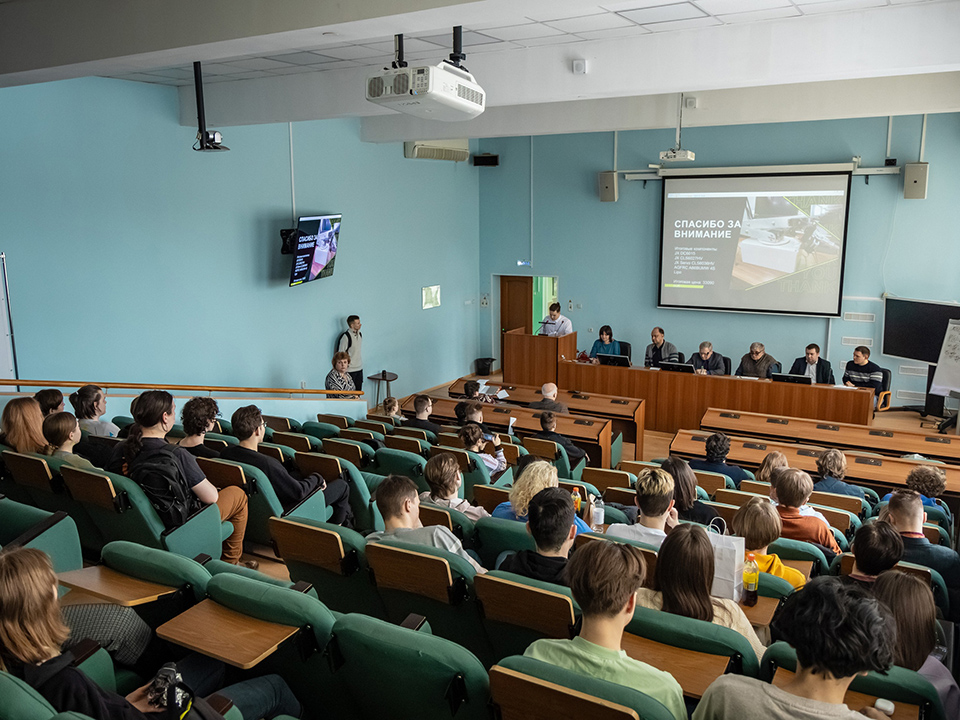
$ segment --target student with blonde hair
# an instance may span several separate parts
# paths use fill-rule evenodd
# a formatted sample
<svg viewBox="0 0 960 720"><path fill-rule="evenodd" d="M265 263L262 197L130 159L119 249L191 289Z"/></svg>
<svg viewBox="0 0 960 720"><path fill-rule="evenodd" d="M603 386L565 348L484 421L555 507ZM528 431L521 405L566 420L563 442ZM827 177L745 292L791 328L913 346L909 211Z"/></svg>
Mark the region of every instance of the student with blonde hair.
<svg viewBox="0 0 960 720"><path fill-rule="evenodd" d="M807 582L805 576L798 570L783 564L777 554L768 554L768 545L781 537L781 521L776 509L770 502L760 497L752 497L737 511L732 520L731 527L735 535L744 538L745 552L753 554L761 572L776 576L788 581L797 589Z"/></svg>
<svg viewBox="0 0 960 720"><path fill-rule="evenodd" d="M767 453L755 475L757 482L772 483L772 475L775 470L781 468L787 468L788 464L786 456L782 452L776 451Z"/></svg>
<svg viewBox="0 0 960 720"><path fill-rule="evenodd" d="M640 473L636 482L636 502L638 509L637 523L633 525L618 523L610 525L607 531L608 535L642 542L657 546L661 544L671 528L675 528L679 521L674 499L674 481L672 475L660 468L647 468Z"/></svg>
<svg viewBox="0 0 960 720"><path fill-rule="evenodd" d="M817 460L817 470L819 477L814 486L814 491L848 495L864 499L865 494L862 488L843 482L846 474L847 466L845 455L839 449L831 448L821 453Z"/></svg>
<svg viewBox="0 0 960 720"><path fill-rule="evenodd" d="M493 517L527 522L529 505L533 497L542 490L549 487L558 487L558 478L556 466L541 460L528 463L519 477L515 481L510 491L509 500L497 506L492 514ZM575 517L575 523L578 534L582 532L591 532L591 527L579 517Z"/></svg>
<svg viewBox="0 0 960 720"><path fill-rule="evenodd" d="M388 396L384 399L382 407L383 414L393 419L395 425L403 421L403 417L400 411L400 407L398 399L392 396Z"/></svg>
<svg viewBox="0 0 960 720"><path fill-rule="evenodd" d="M6 405L0 417L1 442L19 453L34 453L48 455L52 454L55 448L48 443L43 433L43 417L40 405L33 397L20 397L11 399Z"/></svg>
<svg viewBox="0 0 960 720"><path fill-rule="evenodd" d="M476 521L485 517L490 517L490 513L483 507L471 505L466 499L458 497L458 491L462 485L463 479L459 464L455 456L450 453L442 453L432 457L427 463L424 470L424 477L431 491L420 493L420 501L455 510L464 514L471 520Z"/></svg>
<svg viewBox="0 0 960 720"><path fill-rule="evenodd" d="M835 554L841 552L831 529L817 518L801 514L800 508L806 504L813 490L813 481L809 474L801 470L793 468L777 469L774 475L774 486L778 501L776 509L780 517L782 528L781 533L784 538L820 544Z"/></svg>

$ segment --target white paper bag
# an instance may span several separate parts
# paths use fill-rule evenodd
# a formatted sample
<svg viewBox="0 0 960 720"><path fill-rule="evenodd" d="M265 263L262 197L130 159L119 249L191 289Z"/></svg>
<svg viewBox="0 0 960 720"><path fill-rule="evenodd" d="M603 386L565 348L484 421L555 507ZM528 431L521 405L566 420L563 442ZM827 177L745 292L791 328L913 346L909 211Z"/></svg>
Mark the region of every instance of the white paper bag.
<svg viewBox="0 0 960 720"><path fill-rule="evenodd" d="M742 595L743 585L743 570L745 550L743 537L738 537L707 533L713 547L715 560L715 573L711 593L715 597L731 599L739 603Z"/></svg>

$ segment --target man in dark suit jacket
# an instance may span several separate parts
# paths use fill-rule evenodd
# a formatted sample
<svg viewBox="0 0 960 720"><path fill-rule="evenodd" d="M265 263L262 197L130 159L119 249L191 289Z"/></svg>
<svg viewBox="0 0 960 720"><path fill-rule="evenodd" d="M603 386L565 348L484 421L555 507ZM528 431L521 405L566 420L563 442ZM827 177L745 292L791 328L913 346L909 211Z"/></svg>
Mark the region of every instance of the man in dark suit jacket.
<svg viewBox="0 0 960 720"><path fill-rule="evenodd" d="M813 377L814 383L821 384L836 385L831 365L827 360L820 358L820 348L816 343L810 343L805 350L805 357L797 358L790 369L790 375L805 375Z"/></svg>
<svg viewBox="0 0 960 720"><path fill-rule="evenodd" d="M571 440L556 432L557 422L555 413L551 411L543 411L539 418L542 430L541 432L534 435L535 438L551 441L563 447L568 457L571 467L575 467L580 460L586 455L585 451L576 445Z"/></svg>

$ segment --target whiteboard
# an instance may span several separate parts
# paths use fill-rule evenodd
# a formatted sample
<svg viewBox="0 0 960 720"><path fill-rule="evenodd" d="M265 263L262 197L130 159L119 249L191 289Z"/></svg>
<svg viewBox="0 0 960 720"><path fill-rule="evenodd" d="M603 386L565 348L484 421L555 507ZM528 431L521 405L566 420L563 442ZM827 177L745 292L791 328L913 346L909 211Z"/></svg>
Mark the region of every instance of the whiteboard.
<svg viewBox="0 0 960 720"><path fill-rule="evenodd" d="M951 319L948 324L934 377L931 384L930 393L935 395L948 396L953 392L960 392L960 320Z"/></svg>

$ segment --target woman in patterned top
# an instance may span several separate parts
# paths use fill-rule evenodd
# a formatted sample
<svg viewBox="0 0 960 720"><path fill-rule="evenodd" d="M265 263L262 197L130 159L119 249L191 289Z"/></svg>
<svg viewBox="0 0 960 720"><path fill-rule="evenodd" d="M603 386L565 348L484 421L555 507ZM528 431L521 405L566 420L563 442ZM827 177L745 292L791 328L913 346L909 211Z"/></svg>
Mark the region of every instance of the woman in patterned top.
<svg viewBox="0 0 960 720"><path fill-rule="evenodd" d="M355 391L356 389L353 379L347 371L350 361L349 355L345 352L340 351L333 355L332 362L333 369L329 372L325 379L325 389L330 390ZM347 398L354 397L349 395L340 395L333 394L326 396L330 399Z"/></svg>

